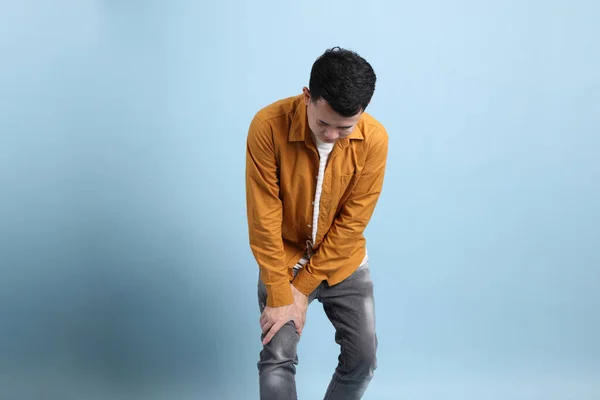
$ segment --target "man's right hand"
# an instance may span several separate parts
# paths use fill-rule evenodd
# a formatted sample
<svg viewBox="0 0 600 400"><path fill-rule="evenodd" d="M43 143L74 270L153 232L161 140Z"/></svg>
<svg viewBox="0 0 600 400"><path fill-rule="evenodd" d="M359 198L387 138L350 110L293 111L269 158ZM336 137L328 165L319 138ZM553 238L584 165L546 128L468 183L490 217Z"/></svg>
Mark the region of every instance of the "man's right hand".
<svg viewBox="0 0 600 400"><path fill-rule="evenodd" d="M263 345L266 345L281 328L283 325L292 320L300 336L305 323L307 306L308 306L307 296L306 296L295 289L292 284L292 289L294 296L294 303L285 306L275 307L266 306L263 311L260 318L260 323L263 334L266 334L263 340Z"/></svg>

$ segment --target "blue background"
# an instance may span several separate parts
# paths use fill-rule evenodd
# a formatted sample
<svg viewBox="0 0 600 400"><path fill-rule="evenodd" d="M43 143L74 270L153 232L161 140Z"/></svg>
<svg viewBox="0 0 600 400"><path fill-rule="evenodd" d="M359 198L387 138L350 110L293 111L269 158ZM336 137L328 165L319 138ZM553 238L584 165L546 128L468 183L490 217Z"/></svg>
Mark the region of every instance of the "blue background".
<svg viewBox="0 0 600 400"><path fill-rule="evenodd" d="M0 399L258 399L256 362L260 348L256 288L257 270L247 242L244 183L245 136L250 119L258 109L275 100L300 93L314 60L327 48L338 45L356 50L371 62L378 75L378 87L369 111L387 127L390 135L389 165L383 195L367 233L376 295L380 366L364 399L600 399L600 27L600 3L592 1L348 1L258 2L24 0L0 3ZM337 361L333 330L317 302L312 304L299 350L298 383L301 399L321 398Z"/></svg>

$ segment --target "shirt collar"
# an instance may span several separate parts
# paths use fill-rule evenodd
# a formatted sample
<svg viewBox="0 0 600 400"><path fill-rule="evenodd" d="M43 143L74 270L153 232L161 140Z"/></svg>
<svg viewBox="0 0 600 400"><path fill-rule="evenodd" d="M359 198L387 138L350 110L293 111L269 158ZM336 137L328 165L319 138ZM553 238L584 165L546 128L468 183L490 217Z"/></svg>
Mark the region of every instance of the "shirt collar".
<svg viewBox="0 0 600 400"><path fill-rule="evenodd" d="M288 136L288 141L291 142L305 141L307 143L312 142L311 132L307 120L307 107L303 100L303 96L301 95L293 115L289 133ZM349 143L349 139L364 140L364 136L359 126L361 124L357 124L355 128L349 136L343 139L337 141L345 148Z"/></svg>

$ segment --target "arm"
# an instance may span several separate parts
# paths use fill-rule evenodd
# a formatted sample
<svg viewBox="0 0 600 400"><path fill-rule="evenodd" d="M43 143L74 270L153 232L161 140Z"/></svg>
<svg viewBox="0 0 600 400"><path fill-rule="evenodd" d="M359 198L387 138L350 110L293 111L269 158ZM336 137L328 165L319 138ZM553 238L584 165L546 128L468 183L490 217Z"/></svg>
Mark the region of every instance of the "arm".
<svg viewBox="0 0 600 400"><path fill-rule="evenodd" d="M298 273L292 284L301 292L308 295L322 282L338 270L338 266L344 264L350 256L357 242L363 233L369 222L373 213L382 189L387 158L388 146L388 138L387 134L374 136L370 144L364 168L360 177L350 196L341 208L330 229L325 236L323 241L310 260Z"/></svg>
<svg viewBox="0 0 600 400"><path fill-rule="evenodd" d="M285 257L281 228L282 222L282 205L279 195L279 186L274 145L271 129L255 116L250 125L247 139L246 160L246 200L250 247L259 266L262 280L266 287L267 293L267 306L274 307L288 305L294 302L286 266L284 261Z"/></svg>

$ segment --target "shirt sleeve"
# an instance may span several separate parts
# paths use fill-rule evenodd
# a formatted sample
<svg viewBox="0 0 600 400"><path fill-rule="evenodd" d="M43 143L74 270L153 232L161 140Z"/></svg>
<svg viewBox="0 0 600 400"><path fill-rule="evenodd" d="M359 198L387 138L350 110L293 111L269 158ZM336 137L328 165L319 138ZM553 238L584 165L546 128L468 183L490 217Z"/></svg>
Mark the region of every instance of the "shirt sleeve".
<svg viewBox="0 0 600 400"><path fill-rule="evenodd" d="M324 280L328 279L332 275L349 259L358 241L363 234L370 220L380 196L383 184L388 150L388 134L384 132L373 136L370 143L364 168L350 196L345 202L319 247L309 261L298 273L293 281L293 285L301 292L308 295Z"/></svg>
<svg viewBox="0 0 600 400"><path fill-rule="evenodd" d="M247 139L246 154L246 200L250 247L260 269L260 277L266 288L267 294L267 305L273 307L293 304L293 297L286 265L284 261L285 257L282 235L282 203L279 196L278 168L272 131L269 127L255 116L250 125Z"/></svg>

